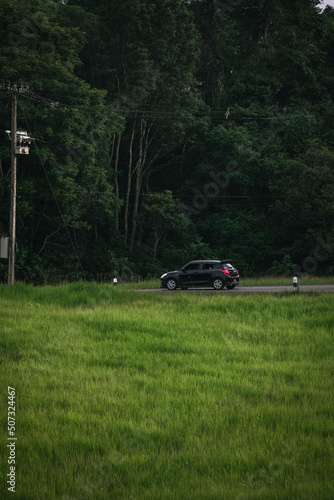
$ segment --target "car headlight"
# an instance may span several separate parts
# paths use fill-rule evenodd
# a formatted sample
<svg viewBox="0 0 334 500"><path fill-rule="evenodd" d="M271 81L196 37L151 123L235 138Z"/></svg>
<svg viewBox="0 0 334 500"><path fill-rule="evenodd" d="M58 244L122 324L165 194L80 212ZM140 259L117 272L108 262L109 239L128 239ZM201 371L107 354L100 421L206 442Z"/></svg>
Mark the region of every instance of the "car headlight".
<svg viewBox="0 0 334 500"><path fill-rule="evenodd" d="M162 275L160 279L162 279L168 274L166 273Z"/></svg>

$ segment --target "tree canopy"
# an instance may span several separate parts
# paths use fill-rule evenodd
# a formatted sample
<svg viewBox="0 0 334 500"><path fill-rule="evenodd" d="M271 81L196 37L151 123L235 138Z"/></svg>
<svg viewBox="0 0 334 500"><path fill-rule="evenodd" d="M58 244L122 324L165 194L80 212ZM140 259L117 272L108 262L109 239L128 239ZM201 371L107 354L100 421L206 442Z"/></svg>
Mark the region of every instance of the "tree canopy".
<svg viewBox="0 0 334 500"><path fill-rule="evenodd" d="M194 258L230 258L243 275L257 275L269 272L334 272L334 102L334 10L315 0L229 0L223 3L215 0L102 0L96 1L2 0L0 6L0 80L28 83L30 91L18 96L18 129L26 129L35 140L28 155L18 155L17 246L17 278L36 284L77 279L109 280L114 276L152 276ZM8 235L10 190L10 144L5 133L11 122L11 93L0 91L0 103L0 235ZM0 259L0 279L6 280L7 263Z"/></svg>

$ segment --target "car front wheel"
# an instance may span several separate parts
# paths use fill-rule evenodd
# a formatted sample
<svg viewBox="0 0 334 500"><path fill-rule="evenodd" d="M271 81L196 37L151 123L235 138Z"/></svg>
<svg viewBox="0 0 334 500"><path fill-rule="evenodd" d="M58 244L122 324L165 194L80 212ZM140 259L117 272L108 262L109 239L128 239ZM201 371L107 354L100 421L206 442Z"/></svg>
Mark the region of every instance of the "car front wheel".
<svg viewBox="0 0 334 500"><path fill-rule="evenodd" d="M215 290L220 290L224 288L224 284L223 280L219 278L215 278L212 285Z"/></svg>
<svg viewBox="0 0 334 500"><path fill-rule="evenodd" d="M168 290L175 290L177 288L177 284L175 280L173 279L168 279L166 283L166 286Z"/></svg>

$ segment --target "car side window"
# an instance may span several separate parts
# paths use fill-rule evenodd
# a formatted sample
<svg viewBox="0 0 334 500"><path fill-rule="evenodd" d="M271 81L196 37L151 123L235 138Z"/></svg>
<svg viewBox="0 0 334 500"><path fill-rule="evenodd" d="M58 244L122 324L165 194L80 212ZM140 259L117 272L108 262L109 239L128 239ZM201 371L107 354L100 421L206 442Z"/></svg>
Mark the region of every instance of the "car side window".
<svg viewBox="0 0 334 500"><path fill-rule="evenodd" d="M192 264L190 264L185 267L185 271L199 270L198 269L200 268L200 264L196 263Z"/></svg>
<svg viewBox="0 0 334 500"><path fill-rule="evenodd" d="M212 270L213 268L213 264L203 264L203 270Z"/></svg>

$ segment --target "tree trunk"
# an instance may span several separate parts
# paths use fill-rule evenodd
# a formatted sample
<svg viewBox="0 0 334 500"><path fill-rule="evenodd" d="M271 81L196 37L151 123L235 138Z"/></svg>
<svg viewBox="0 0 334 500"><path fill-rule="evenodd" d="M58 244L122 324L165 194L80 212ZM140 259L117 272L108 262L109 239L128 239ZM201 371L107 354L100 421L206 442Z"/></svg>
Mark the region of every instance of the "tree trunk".
<svg viewBox="0 0 334 500"><path fill-rule="evenodd" d="M158 245L163 235L161 233L160 237L155 230L154 234L155 238L153 248L153 264L154 264L156 259L157 253Z"/></svg>
<svg viewBox="0 0 334 500"><path fill-rule="evenodd" d="M120 202L119 193L118 172L119 158L119 154L121 138L122 134L120 132L118 135L116 149L115 165L114 169L115 175L115 187L116 203L115 224L115 230L118 231L119 229L119 200Z"/></svg>
<svg viewBox="0 0 334 500"><path fill-rule="evenodd" d="M133 159L133 146L135 133L136 123L135 119L133 126L131 138L129 148L129 159L128 170L127 187L125 207L124 222L124 237L125 245L127 245L128 241L129 215L129 211L130 197L132 177L133 173L132 169Z"/></svg>
<svg viewBox="0 0 334 500"><path fill-rule="evenodd" d="M133 251L134 244L137 225L137 218L139 203L139 199L142 185L143 173L143 167L145 163L147 151L147 140L145 141L145 145L143 145L146 133L146 129L147 123L143 117L141 123L140 129L139 148L138 158L136 166L136 174L135 193L133 213L132 228L130 244L130 251Z"/></svg>
<svg viewBox="0 0 334 500"><path fill-rule="evenodd" d="M141 124L140 133L139 154L137 163L136 168L136 175L135 196L133 214L132 229L130 245L130 251L133 251L136 233L137 225L137 217L139 205L139 199L143 181L144 176L156 158L156 156L150 161L146 169L145 168L147 158L147 154L152 140L153 139L149 140L150 136L150 133L154 123L154 118L152 121L148 129L147 128L147 120L142 117Z"/></svg>

